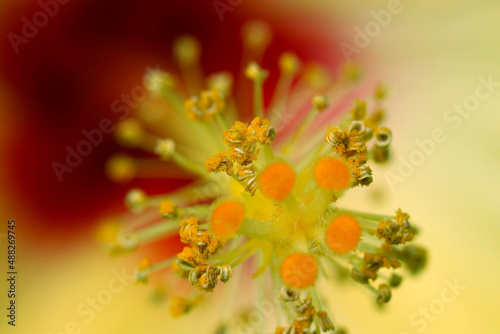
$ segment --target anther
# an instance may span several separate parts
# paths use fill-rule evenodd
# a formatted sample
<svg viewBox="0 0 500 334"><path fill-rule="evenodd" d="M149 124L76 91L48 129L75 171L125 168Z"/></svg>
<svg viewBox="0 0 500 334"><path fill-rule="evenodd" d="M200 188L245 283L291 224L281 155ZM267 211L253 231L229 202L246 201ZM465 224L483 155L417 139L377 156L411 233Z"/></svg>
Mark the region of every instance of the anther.
<svg viewBox="0 0 500 334"><path fill-rule="evenodd" d="M207 85L209 89L214 89L218 91L225 97L231 95L231 91L233 83L233 78L231 72L219 72L209 76L207 79Z"/></svg>
<svg viewBox="0 0 500 334"><path fill-rule="evenodd" d="M145 75L144 80L144 85L147 90L152 93L156 95L161 95L164 91L168 89L172 89L175 85L175 81L174 77L170 74L156 69L148 69Z"/></svg>
<svg viewBox="0 0 500 334"><path fill-rule="evenodd" d="M190 66L194 64L199 60L201 52L201 48L200 44L197 39L189 35L185 35L178 38L174 41L173 53L180 66L185 67Z"/></svg>
<svg viewBox="0 0 500 334"><path fill-rule="evenodd" d="M326 312L324 311L319 311L317 314L320 324L321 329L323 332L332 331L335 329L333 323Z"/></svg>
<svg viewBox="0 0 500 334"><path fill-rule="evenodd" d="M257 20L247 22L242 29L242 35L244 47L248 50L260 53L267 47L270 42L272 37L272 33L270 28L265 22Z"/></svg>
<svg viewBox="0 0 500 334"><path fill-rule="evenodd" d="M164 200L160 205L159 212L163 217L173 219L177 218L178 214L178 212L177 205L168 200Z"/></svg>
<svg viewBox="0 0 500 334"><path fill-rule="evenodd" d="M295 74L298 70L300 66L300 61L294 53L286 52L280 56L278 62L280 69L284 75L291 76Z"/></svg>
<svg viewBox="0 0 500 334"><path fill-rule="evenodd" d="M134 212L138 212L142 211L143 208L146 203L148 198L145 192L142 190L138 188L134 188L130 190L126 193L125 200L125 205Z"/></svg>
<svg viewBox="0 0 500 334"><path fill-rule="evenodd" d="M298 300L299 296L299 291L296 289L291 288L285 285L280 289L280 299L286 302L292 302Z"/></svg>
<svg viewBox="0 0 500 334"><path fill-rule="evenodd" d="M129 118L118 123L116 127L115 133L115 137L118 142L122 145L126 147L135 147L139 146L142 142L144 137L144 130L140 121L136 120L138 119Z"/></svg>
<svg viewBox="0 0 500 334"><path fill-rule="evenodd" d="M379 293L376 300L378 304L381 304L386 303L389 301L390 301L392 295L390 286L386 284L380 284L378 289Z"/></svg>
<svg viewBox="0 0 500 334"><path fill-rule="evenodd" d="M137 174L137 165L134 159L126 155L120 154L116 154L109 159L106 164L106 171L108 175L112 180L116 182L123 183L129 181L134 178Z"/></svg>
<svg viewBox="0 0 500 334"><path fill-rule="evenodd" d="M359 133L363 132L365 131L365 127L364 122L359 120L354 120L356 121L352 121L349 126L349 132L356 131Z"/></svg>
<svg viewBox="0 0 500 334"><path fill-rule="evenodd" d="M326 96L327 95L315 95L313 98L312 103L313 101L313 105L317 111L321 111L320 112L328 108L329 104L328 99Z"/></svg>
<svg viewBox="0 0 500 334"><path fill-rule="evenodd" d="M175 151L175 142L171 139L167 138L165 139L158 139L154 150L156 154L158 154L161 160L168 160L174 155Z"/></svg>

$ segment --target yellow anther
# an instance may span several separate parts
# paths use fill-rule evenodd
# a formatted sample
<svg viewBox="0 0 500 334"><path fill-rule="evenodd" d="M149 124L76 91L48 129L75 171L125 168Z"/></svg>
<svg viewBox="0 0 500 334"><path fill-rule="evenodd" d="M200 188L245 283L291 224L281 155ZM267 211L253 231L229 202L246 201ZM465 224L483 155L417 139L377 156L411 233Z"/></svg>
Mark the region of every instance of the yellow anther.
<svg viewBox="0 0 500 334"><path fill-rule="evenodd" d="M121 227L118 221L113 219L114 220L105 220L98 228L95 235L96 239L100 242L107 243L112 243L116 242L117 236L121 229Z"/></svg>
<svg viewBox="0 0 500 334"><path fill-rule="evenodd" d="M376 234L379 239L385 239L386 244L403 244L414 239L415 234L415 230L411 226L409 222L409 215L405 213L398 209L396 212L396 216L392 219L386 219L379 222L377 229Z"/></svg>
<svg viewBox="0 0 500 334"><path fill-rule="evenodd" d="M125 197L125 205L133 211L140 211L146 203L148 198L146 193L142 190L137 188L132 188L134 189L129 190Z"/></svg>
<svg viewBox="0 0 500 334"><path fill-rule="evenodd" d="M300 66L300 61L296 55L294 53L286 52L280 56L278 61L280 69L284 75L290 76L293 75L299 70Z"/></svg>
<svg viewBox="0 0 500 334"><path fill-rule="evenodd" d="M172 297L172 298L169 310L170 314L174 317L179 317L187 313L190 309L192 305L190 301L187 299L182 297L176 296Z"/></svg>
<svg viewBox="0 0 500 334"><path fill-rule="evenodd" d="M134 281L137 283L142 283L144 284L148 283L150 277L151 271L151 267L152 263L150 259L146 257L143 257L140 262L138 266L134 273Z"/></svg>
<svg viewBox="0 0 500 334"><path fill-rule="evenodd" d="M384 148L389 146L392 140L392 133L390 129L383 127L379 128L375 131L375 145L379 147L384 147Z"/></svg>
<svg viewBox="0 0 500 334"><path fill-rule="evenodd" d="M236 162L241 165L245 165L249 164L258 157L257 156L256 154L248 153L237 147L231 147L229 151L229 155L232 161Z"/></svg>
<svg viewBox="0 0 500 334"><path fill-rule="evenodd" d="M233 83L233 75L229 72L219 72L209 76L207 79L207 84L208 88L217 90L225 97L231 95L231 91Z"/></svg>
<svg viewBox="0 0 500 334"><path fill-rule="evenodd" d="M386 97L388 93L388 89L386 86L382 84L378 84L375 89L374 94L374 96L376 100L382 100Z"/></svg>
<svg viewBox="0 0 500 334"><path fill-rule="evenodd" d="M129 181L135 177L137 173L137 166L135 160L129 156L120 154L116 154L109 159L106 164L106 171L111 180L116 182L123 183Z"/></svg>
<svg viewBox="0 0 500 334"><path fill-rule="evenodd" d="M202 91L199 97L193 97L186 100L184 104L184 108L188 116L191 120L202 121L206 121L211 120L219 113L225 108L224 96L216 89L209 89L211 90Z"/></svg>
<svg viewBox="0 0 500 334"><path fill-rule="evenodd" d="M217 173L220 172L224 172L228 174L228 175L232 175L234 171L233 164L233 160L229 159L226 153L219 153L209 158L205 161L205 168L208 173L213 172Z"/></svg>
<svg viewBox="0 0 500 334"><path fill-rule="evenodd" d="M252 121L248 129L249 133L248 138L256 138L260 144L268 144L274 140L276 133L275 129L271 126L269 121L266 119L260 119L259 117L255 117Z"/></svg>
<svg viewBox="0 0 500 334"><path fill-rule="evenodd" d="M331 79L326 69L316 64L312 64L305 67L303 79L308 83L314 87L319 88L326 86L331 80Z"/></svg>
<svg viewBox="0 0 500 334"><path fill-rule="evenodd" d="M349 81L354 81L358 80L361 76L361 71L359 67L356 63L352 62L347 62L342 65L341 70L341 75L346 79Z"/></svg>
<svg viewBox="0 0 500 334"><path fill-rule="evenodd" d="M194 64L199 60L201 53L201 48L200 44L198 40L192 36L188 35L185 35L178 38L174 41L173 51L174 55L180 66L184 67L188 67Z"/></svg>
<svg viewBox="0 0 500 334"><path fill-rule="evenodd" d="M182 269L187 270L191 270L197 266L197 265L202 264L206 261L208 257L204 256L201 254L197 253L197 251L192 247L184 247L182 251L180 251L182 252L177 254L177 263Z"/></svg>
<svg viewBox="0 0 500 334"><path fill-rule="evenodd" d="M391 298L392 294L390 286L387 284L380 284L378 289L379 293L376 300L378 304L381 304L389 302Z"/></svg>
<svg viewBox="0 0 500 334"><path fill-rule="evenodd" d="M157 69L148 69L145 75L144 80L144 85L147 90L152 93L156 95L160 95L164 90L173 88L175 85L175 80L173 76L169 73L163 72Z"/></svg>
<svg viewBox="0 0 500 334"><path fill-rule="evenodd" d="M164 139L158 139L156 143L155 148L154 150L156 154L158 154L161 160L169 160L175 152L175 142L171 139L168 138Z"/></svg>
<svg viewBox="0 0 500 334"><path fill-rule="evenodd" d="M136 119L130 118L125 120L118 123L116 127L115 133L115 137L120 144L126 147L136 147L140 145L143 140L144 136L144 131L141 122Z"/></svg>
<svg viewBox="0 0 500 334"><path fill-rule="evenodd" d="M198 219L195 217L190 217L182 220L180 224L180 230L179 234L181 239L181 242L188 244L195 243L198 239L198 228L197 230L198 223Z"/></svg>
<svg viewBox="0 0 500 334"><path fill-rule="evenodd" d="M230 129L224 130L223 137L224 143L228 145L229 146L234 145L238 146L242 144L245 140L246 138L246 131L248 128L248 124L238 121L235 122L235 123Z"/></svg>
<svg viewBox="0 0 500 334"><path fill-rule="evenodd" d="M354 120L363 120L366 116L366 102L355 98L353 110L352 108L351 111L350 111Z"/></svg>
<svg viewBox="0 0 500 334"><path fill-rule="evenodd" d="M335 328L331 320L328 315L325 311L319 311L317 314L322 332L324 332L333 331Z"/></svg>
<svg viewBox="0 0 500 334"><path fill-rule="evenodd" d="M177 205L168 200L164 200L160 205L159 212L163 217L170 218L176 218L178 214Z"/></svg>
<svg viewBox="0 0 500 334"><path fill-rule="evenodd" d="M242 36L244 47L249 50L257 52L262 52L269 44L272 38L272 32L269 26L264 22L257 20L253 20L248 22L243 26L242 31Z"/></svg>
<svg viewBox="0 0 500 334"><path fill-rule="evenodd" d="M312 101L314 106L316 110L320 111L320 112L328 108L328 99L326 95L315 95Z"/></svg>
<svg viewBox="0 0 500 334"><path fill-rule="evenodd" d="M245 71L245 75L250 79L253 81L258 82L262 82L268 77L269 73L267 70L263 70L258 64L254 62L250 62L246 68Z"/></svg>
<svg viewBox="0 0 500 334"><path fill-rule="evenodd" d="M143 257L139 263L138 268L141 272L142 271L149 269L151 267L152 263L150 259L146 257Z"/></svg>

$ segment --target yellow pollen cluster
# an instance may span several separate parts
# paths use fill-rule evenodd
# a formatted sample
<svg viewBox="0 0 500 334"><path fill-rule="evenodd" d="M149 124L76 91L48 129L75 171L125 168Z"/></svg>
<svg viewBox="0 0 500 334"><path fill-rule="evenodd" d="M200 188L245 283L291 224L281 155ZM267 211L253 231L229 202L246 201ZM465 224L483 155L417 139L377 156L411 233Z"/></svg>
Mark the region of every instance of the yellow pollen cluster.
<svg viewBox="0 0 500 334"><path fill-rule="evenodd" d="M225 283L228 282L232 275L231 267L226 265L220 266L205 264L209 257L214 255L222 249L223 243L215 237L204 231L198 230L198 219L194 217L190 217L181 221L179 234L182 242L192 245L189 247L185 247L182 252L177 255L177 265L186 271L189 270L188 278L192 285L201 291L210 292L215 288L219 280Z"/></svg>
<svg viewBox="0 0 500 334"><path fill-rule="evenodd" d="M185 267L191 267L193 268L201 264L204 264L208 258L221 250L224 244L216 238L203 231L198 230L198 219L194 217L190 217L190 218L182 220L180 224L180 231L179 233L181 242L192 245L190 247L185 247L183 251L178 256L178 264Z"/></svg>
<svg viewBox="0 0 500 334"><path fill-rule="evenodd" d="M160 205L159 212L163 217L170 218L176 218L178 214L177 205L169 200L164 200Z"/></svg>
<svg viewBox="0 0 500 334"><path fill-rule="evenodd" d="M225 104L224 97L218 90L214 89L209 89L211 90L202 91L199 97L193 97L185 101L184 108L186 112L188 117L192 120L199 121L207 121L211 120L225 108Z"/></svg>
<svg viewBox="0 0 500 334"><path fill-rule="evenodd" d="M252 163L257 157L260 151L259 145L269 145L273 140L276 133L274 129L270 124L268 120L255 117L249 125L245 123L237 121L231 128L224 131L223 136L224 143L228 146L229 150L225 153L219 153L207 159L205 165L207 172L225 172L231 176L236 169L236 176L239 181L249 179L245 190L249 192L253 195L257 188L255 181L256 173Z"/></svg>
<svg viewBox="0 0 500 334"><path fill-rule="evenodd" d="M415 234L415 230L410 226L409 221L409 215L403 212L399 209L396 213L396 216L392 219L387 219L380 221L377 230L377 237L380 239L384 239L387 244L404 244L409 241L413 240Z"/></svg>

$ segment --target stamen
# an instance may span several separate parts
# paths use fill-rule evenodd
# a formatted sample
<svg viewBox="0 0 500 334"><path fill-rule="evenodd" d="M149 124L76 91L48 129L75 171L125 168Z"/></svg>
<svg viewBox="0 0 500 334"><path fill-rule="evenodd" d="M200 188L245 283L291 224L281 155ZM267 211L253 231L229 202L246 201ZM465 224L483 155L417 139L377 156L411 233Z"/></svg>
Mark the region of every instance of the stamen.
<svg viewBox="0 0 500 334"><path fill-rule="evenodd" d="M184 35L174 41L173 53L181 69L185 83L186 83L190 95L194 95L201 90L203 83L203 72L199 61L201 53L201 46L197 39L192 36Z"/></svg>
<svg viewBox="0 0 500 334"><path fill-rule="evenodd" d="M178 221L170 221L168 222L162 222L155 224L151 226L138 231L137 234L137 238L141 245L151 242L173 235L177 233L178 229Z"/></svg>
<svg viewBox="0 0 500 334"><path fill-rule="evenodd" d="M169 200L163 200L161 204L159 209L159 213L165 218L174 219L178 217L179 212L175 203L173 203Z"/></svg>
<svg viewBox="0 0 500 334"><path fill-rule="evenodd" d="M154 152L159 155L162 160L167 160L171 159L177 164L186 170L202 177L206 177L205 170L197 164L190 161L183 156L175 150L176 148L175 143L172 139L166 138L168 139L158 139L156 145Z"/></svg>
<svg viewBox="0 0 500 334"><path fill-rule="evenodd" d="M270 103L269 108L271 114L275 115L276 111L274 110L280 110L281 115L286 108L291 86L292 86L293 79L300 67L300 61L295 54L290 52L286 52L279 57L278 64L280 68L280 76Z"/></svg>
<svg viewBox="0 0 500 334"><path fill-rule="evenodd" d="M123 146L129 148L139 147L143 141L144 137L144 130L141 122L136 119L130 118L125 120L118 123L114 132L117 142Z"/></svg>
<svg viewBox="0 0 500 334"><path fill-rule="evenodd" d="M248 22L243 26L242 30L242 34L243 44L244 48L254 54L255 57L260 57L269 44L272 37L272 33L270 27L265 22L257 20L253 20Z"/></svg>
<svg viewBox="0 0 500 334"><path fill-rule="evenodd" d="M290 152L294 147L303 134L311 125L318 113L324 111L328 106L328 98L324 95L315 95L312 100L313 107L301 123L297 130L294 134L289 143L284 149L284 153Z"/></svg>
<svg viewBox="0 0 500 334"><path fill-rule="evenodd" d="M153 94L158 96L162 96L165 92L170 90L174 88L176 80L174 78L171 74L161 71L157 69L148 69L144 77L144 85L147 90Z"/></svg>
<svg viewBox="0 0 500 334"><path fill-rule="evenodd" d="M116 154L109 159L106 164L106 171L111 180L118 183L124 183L129 181L134 178L137 174L137 166L134 159L126 155L120 154Z"/></svg>
<svg viewBox="0 0 500 334"><path fill-rule="evenodd" d="M210 75L207 79L207 85L209 89L214 89L220 92L225 98L230 97L233 84L233 77L230 72L224 71L225 72L220 72Z"/></svg>
<svg viewBox="0 0 500 334"><path fill-rule="evenodd" d="M392 138L392 132L388 129L384 127L376 129L375 136L375 146L373 150L373 159L377 162L386 162L389 158L389 146L391 142Z"/></svg>
<svg viewBox="0 0 500 334"><path fill-rule="evenodd" d="M256 62L250 62L246 69L245 73L248 78L253 81L254 85L254 115L257 117L264 118L263 84L263 83L269 74L267 70L262 70Z"/></svg>
<svg viewBox="0 0 500 334"><path fill-rule="evenodd" d="M137 283L141 283L146 284L149 280L150 275L151 271L151 264L152 264L150 259L146 257L143 257L140 262L138 266L134 273L134 281Z"/></svg>
<svg viewBox="0 0 500 334"><path fill-rule="evenodd" d="M202 91L199 97L195 96L190 98L185 101L184 105L184 109L188 116L188 118L194 121L211 121L219 114L223 111L225 107L225 103L223 95L219 91L215 89L208 90Z"/></svg>
<svg viewBox="0 0 500 334"><path fill-rule="evenodd" d="M125 205L133 212L137 213L142 211L143 210L148 198L146 194L143 190L136 188L132 188L134 189L129 190L126 195L125 198Z"/></svg>

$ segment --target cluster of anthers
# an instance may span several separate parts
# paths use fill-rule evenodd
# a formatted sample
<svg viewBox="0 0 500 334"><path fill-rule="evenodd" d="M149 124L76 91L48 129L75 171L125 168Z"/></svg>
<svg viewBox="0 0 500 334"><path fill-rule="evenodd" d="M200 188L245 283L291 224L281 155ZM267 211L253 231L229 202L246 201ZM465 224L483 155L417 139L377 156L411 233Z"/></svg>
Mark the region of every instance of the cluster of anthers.
<svg viewBox="0 0 500 334"><path fill-rule="evenodd" d="M197 179L195 183L171 194L150 196L140 189L133 189L127 194L126 203L133 212L126 217L127 224L102 226L101 236L115 253L133 250L140 246L179 233L181 241L188 245L176 256L154 264L145 257L136 271L136 281L147 283L153 272L167 268L170 284L176 284L174 272L180 281L187 280L193 287L176 288L176 293L184 292L186 296L172 295L170 311L173 316L184 315L200 302L200 293L213 292L219 282L230 283L221 291L227 294L227 313L222 311L220 333L236 326L232 310L242 310L246 288L240 289L253 279L259 302L271 295L276 316L275 333L344 333L345 329L335 329L334 322L328 312L328 299L320 290L324 282L349 277L372 292L377 303L387 303L391 298L391 290L401 284L402 275L397 273L403 265L412 273L418 273L426 264L426 250L412 243L417 231L410 222L408 214L398 210L394 216L373 214L341 207L339 200L349 188L369 186L374 179L368 162L383 163L390 159L391 130L381 126L384 116L382 105L386 90L378 86L370 101L355 100L351 110L338 126L329 126L327 130L318 131L332 111L332 96L340 97L354 87L354 71L351 65L334 80L318 65L302 65L295 55L286 52L278 59L281 73L271 102L264 108L263 85L269 73L258 65L271 38L269 27L261 22L250 22L243 28L244 60L249 61L240 82L253 83L254 118L248 123L238 121L238 101L245 101L245 91L233 91L233 78L229 72L214 73L206 78L199 61L201 48L197 40L188 35L175 41L174 50L182 78L181 83L174 75L156 70L147 73L144 84L152 95L137 111L134 117L123 121L117 128L116 134L119 141L128 147L141 148L160 157L160 161L117 154L109 160L108 171L114 180L125 181L135 177L157 177L175 164ZM252 326L252 332L264 332L271 325L263 320ZM303 118L297 128L291 131L290 115ZM310 113L301 112L308 103ZM280 138L278 129L285 129L285 133Z"/></svg>

